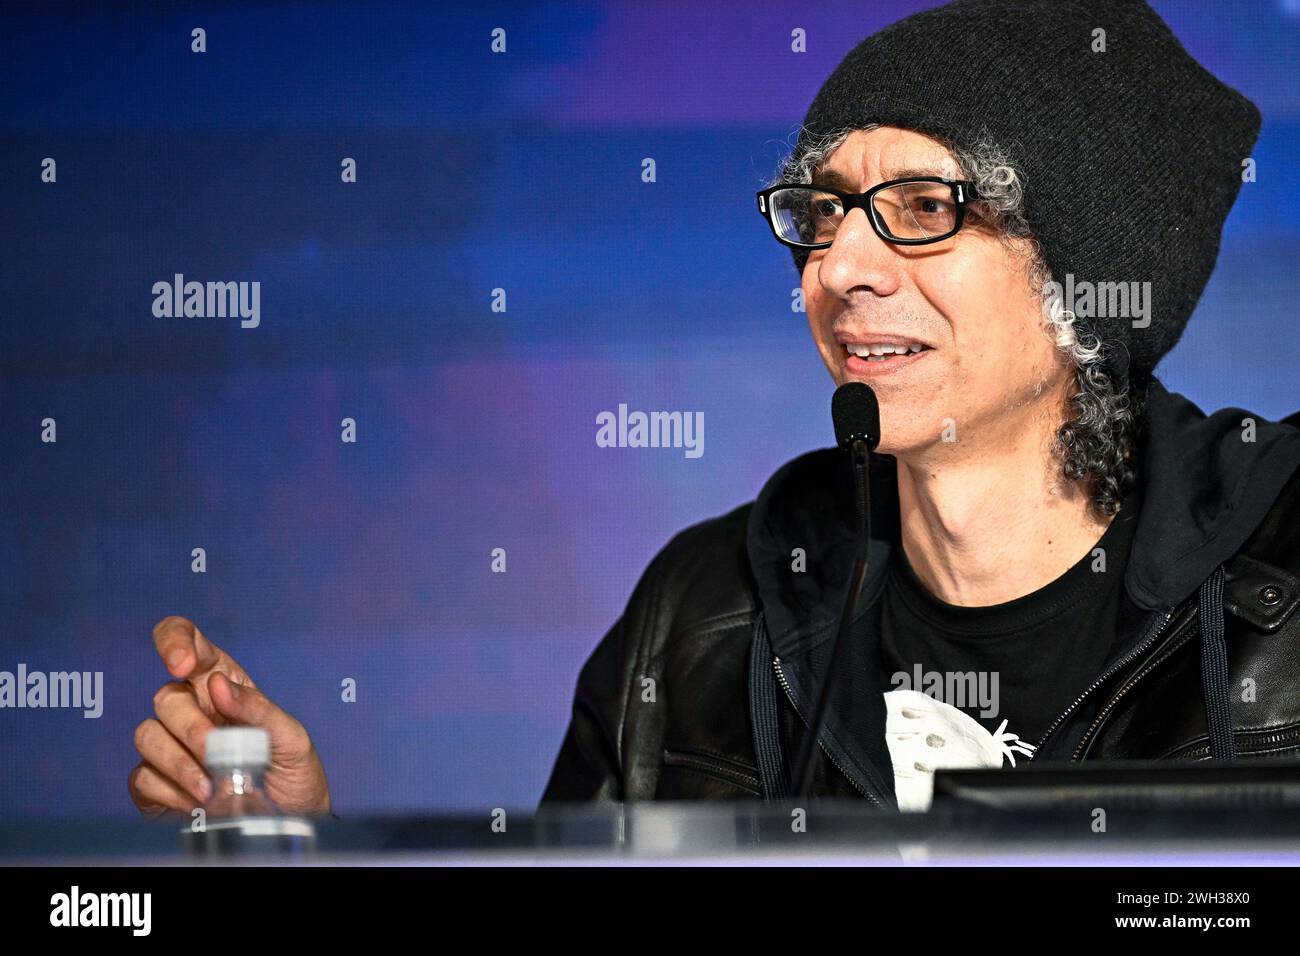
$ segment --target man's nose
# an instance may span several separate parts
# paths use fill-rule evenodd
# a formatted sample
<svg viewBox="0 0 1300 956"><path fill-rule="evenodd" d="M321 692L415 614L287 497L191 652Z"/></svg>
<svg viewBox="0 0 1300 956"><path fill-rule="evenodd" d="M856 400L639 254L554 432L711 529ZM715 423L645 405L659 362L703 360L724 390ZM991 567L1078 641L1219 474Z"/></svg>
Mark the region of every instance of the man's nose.
<svg viewBox="0 0 1300 956"><path fill-rule="evenodd" d="M878 295L888 295L897 290L901 276L901 259L894 245L881 238L872 227L866 210L857 208L849 211L839 226L831 246L820 260L819 271L819 283L831 294L844 298L854 289L867 288Z"/></svg>

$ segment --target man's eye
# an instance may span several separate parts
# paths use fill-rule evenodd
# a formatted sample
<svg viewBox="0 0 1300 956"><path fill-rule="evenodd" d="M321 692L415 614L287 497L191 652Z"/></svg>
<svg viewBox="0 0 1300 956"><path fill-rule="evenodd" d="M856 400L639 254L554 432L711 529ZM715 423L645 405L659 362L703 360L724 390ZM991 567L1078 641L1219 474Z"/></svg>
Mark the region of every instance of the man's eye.
<svg viewBox="0 0 1300 956"><path fill-rule="evenodd" d="M913 210L919 213L930 215L945 215L950 214L953 208L951 204L942 200L931 198L922 198L913 201Z"/></svg>

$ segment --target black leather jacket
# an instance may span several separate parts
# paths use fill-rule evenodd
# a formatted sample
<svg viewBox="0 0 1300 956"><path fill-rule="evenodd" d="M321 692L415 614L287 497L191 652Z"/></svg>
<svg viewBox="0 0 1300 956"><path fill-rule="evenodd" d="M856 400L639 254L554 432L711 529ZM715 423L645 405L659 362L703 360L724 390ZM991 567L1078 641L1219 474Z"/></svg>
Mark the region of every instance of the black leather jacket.
<svg viewBox="0 0 1300 956"><path fill-rule="evenodd" d="M789 795L789 774L843 601L854 550L850 467L839 449L822 449L791 461L770 479L755 502L680 532L649 564L624 613L594 651L579 675L571 720L542 801L743 798L782 799ZM1300 413L1275 423L1234 407L1209 415L1156 381L1150 387L1139 444L1141 509L1125 576L1126 597L1115 648L1097 679L1080 693L1038 744L1035 762L1166 758L1300 757ZM879 600L899 533L895 459L873 454L870 564L815 766L814 795L863 797L885 808L897 808L887 743L878 643ZM792 570L792 550L806 552L806 571Z"/></svg>

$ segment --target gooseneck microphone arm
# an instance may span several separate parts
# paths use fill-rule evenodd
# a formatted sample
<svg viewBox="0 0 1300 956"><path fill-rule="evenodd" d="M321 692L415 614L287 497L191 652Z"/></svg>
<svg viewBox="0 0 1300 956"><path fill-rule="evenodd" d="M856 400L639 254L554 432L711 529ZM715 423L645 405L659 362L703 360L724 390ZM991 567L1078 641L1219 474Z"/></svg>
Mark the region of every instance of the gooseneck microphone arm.
<svg viewBox="0 0 1300 956"><path fill-rule="evenodd" d="M812 782L813 758L825 721L834 682L867 570L870 533L869 463L871 450L879 443L880 433L878 403L871 389L862 382L849 382L837 389L832 405L838 443L849 450L852 462L857 518L857 543L854 563L838 628L810 722L801 743L793 774L794 794L798 797L808 797Z"/></svg>

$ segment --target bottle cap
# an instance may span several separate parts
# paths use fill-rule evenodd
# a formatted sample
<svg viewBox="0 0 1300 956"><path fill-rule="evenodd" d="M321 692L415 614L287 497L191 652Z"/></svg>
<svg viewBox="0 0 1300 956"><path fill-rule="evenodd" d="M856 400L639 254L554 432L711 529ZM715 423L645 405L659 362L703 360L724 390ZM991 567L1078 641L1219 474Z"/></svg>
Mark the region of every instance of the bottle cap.
<svg viewBox="0 0 1300 956"><path fill-rule="evenodd" d="M269 736L262 727L218 727L209 731L206 740L205 764L209 767L265 767L269 762Z"/></svg>

